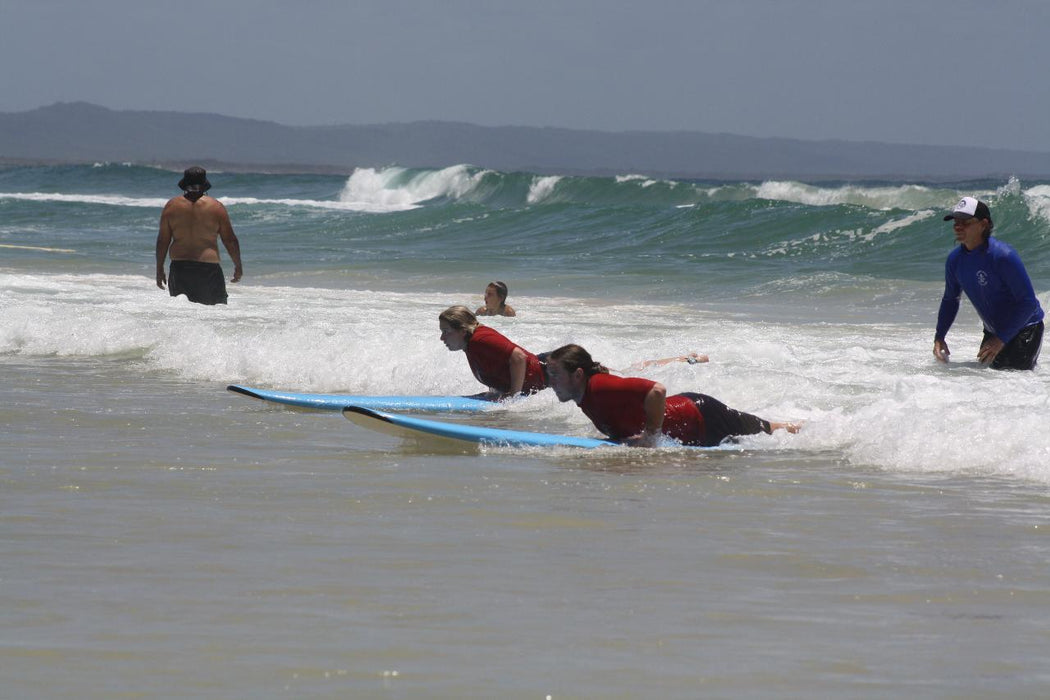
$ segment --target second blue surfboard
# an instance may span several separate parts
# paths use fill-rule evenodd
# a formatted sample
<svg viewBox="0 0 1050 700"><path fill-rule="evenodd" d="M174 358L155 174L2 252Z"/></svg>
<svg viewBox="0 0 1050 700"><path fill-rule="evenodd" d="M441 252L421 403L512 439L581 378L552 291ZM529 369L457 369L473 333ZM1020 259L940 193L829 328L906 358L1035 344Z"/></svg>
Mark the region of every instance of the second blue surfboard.
<svg viewBox="0 0 1050 700"><path fill-rule="evenodd" d="M365 407L351 405L344 408L342 413L349 421L362 427L404 438L418 438L425 435L438 437L464 444L471 443L477 445L519 447L578 447L582 448L623 447L621 443L603 439L505 429L434 420L401 414L390 413ZM667 445L676 449L707 451L741 451L740 446L730 443L712 447Z"/></svg>
<svg viewBox="0 0 1050 700"><path fill-rule="evenodd" d="M531 446L565 446L589 448L618 446L614 442L592 438L512 430L470 425L425 419L399 414L388 413L360 406L348 406L342 410L345 417L357 425L404 438L419 437L424 434L473 444L516 447Z"/></svg>

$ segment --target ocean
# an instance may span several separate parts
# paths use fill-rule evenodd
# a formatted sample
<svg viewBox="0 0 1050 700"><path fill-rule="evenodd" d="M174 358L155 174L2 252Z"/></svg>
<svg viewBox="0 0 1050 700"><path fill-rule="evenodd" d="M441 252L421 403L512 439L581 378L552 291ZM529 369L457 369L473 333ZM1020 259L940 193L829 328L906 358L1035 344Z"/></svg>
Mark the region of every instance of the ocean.
<svg viewBox="0 0 1050 700"><path fill-rule="evenodd" d="M952 230L940 217L963 195L976 195L991 205L996 235L1019 250L1045 309L1050 305L1050 181L832 183L673 181L635 175L578 177L495 172L474 167L361 169L346 175L209 172L213 195L226 204L241 244L245 272L225 307L201 307L157 289L153 276L157 217L182 173L107 162L93 166L7 166L0 170L0 670L5 696L23 698L203 697L512 698L1034 697L1050 693L1044 650L1050 642L1050 375L1044 363L1032 372L991 372L976 363L981 325L966 299L948 339L952 363L934 361L932 339ZM497 279L507 283L518 317L483 320L534 353L576 341L612 369L693 351L711 356L707 364L676 363L633 372L665 383L669 393L700 391L768 419L804 421L801 433L748 437L731 450L456 448L365 431L333 413L268 406L224 390L228 383L325 394L470 394L481 391L460 353L449 353L439 339L437 313L453 304L481 307L485 285ZM597 437L583 413L547 391L483 414L441 419Z"/></svg>

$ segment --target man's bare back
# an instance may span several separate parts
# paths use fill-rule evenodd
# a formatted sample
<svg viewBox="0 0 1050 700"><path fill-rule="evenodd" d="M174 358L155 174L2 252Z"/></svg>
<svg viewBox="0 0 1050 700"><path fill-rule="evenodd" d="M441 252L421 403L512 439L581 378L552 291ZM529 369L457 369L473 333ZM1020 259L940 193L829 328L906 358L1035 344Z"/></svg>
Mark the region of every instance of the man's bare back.
<svg viewBox="0 0 1050 700"><path fill-rule="evenodd" d="M184 194L170 199L162 211L156 247L156 284L163 290L168 280L163 266L169 253L173 262L180 261L218 264L220 260L218 245L220 239L235 265L231 282L238 282L243 275L239 244L225 206L217 200L204 194L204 190L210 187L203 169L190 167L179 186L184 188ZM173 288L172 294L178 293Z"/></svg>
<svg viewBox="0 0 1050 700"><path fill-rule="evenodd" d="M171 235L171 245L167 251L173 260L194 260L202 262L218 262L218 233L226 214L219 202L205 195L195 202L191 202L184 196L174 198L168 202L162 215L162 225L167 227Z"/></svg>

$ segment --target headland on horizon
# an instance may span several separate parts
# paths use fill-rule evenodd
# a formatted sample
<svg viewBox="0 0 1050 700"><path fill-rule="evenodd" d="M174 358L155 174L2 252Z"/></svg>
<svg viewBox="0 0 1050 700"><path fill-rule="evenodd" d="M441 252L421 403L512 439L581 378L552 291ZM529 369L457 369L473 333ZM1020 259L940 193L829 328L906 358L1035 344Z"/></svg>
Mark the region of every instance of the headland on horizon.
<svg viewBox="0 0 1050 700"><path fill-rule="evenodd" d="M271 122L200 113L116 110L82 102L57 103L25 112L0 113L0 164L38 164L125 162L179 169L192 161L210 168L242 171L348 173L357 168L396 165L413 168L440 168L462 163L507 172L603 176L625 174L684 179L737 180L767 179L956 181L1011 177L1044 178L1050 176L1050 153L951 146L932 146L837 140L813 141L693 132L607 132L545 127L481 126L465 123L429 121L369 125L287 126Z"/></svg>

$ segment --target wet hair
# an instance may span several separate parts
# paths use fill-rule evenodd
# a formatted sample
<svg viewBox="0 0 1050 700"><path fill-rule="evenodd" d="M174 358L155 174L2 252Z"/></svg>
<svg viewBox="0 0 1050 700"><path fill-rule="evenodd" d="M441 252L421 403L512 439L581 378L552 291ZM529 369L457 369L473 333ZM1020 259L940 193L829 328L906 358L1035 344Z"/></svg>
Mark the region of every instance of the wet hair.
<svg viewBox="0 0 1050 700"><path fill-rule="evenodd" d="M560 363L567 373L572 374L578 369L583 369L587 378L596 374L606 374L610 371L598 362L594 361L590 354L581 346L574 344L569 344L545 354L548 362L553 360Z"/></svg>
<svg viewBox="0 0 1050 700"><path fill-rule="evenodd" d="M440 313L438 319L448 324L452 329L466 331L468 335L473 333L479 324L475 314L464 306L458 305L451 307Z"/></svg>
<svg viewBox="0 0 1050 700"><path fill-rule="evenodd" d="M545 384L549 387L550 382L548 366L548 362L551 351L538 353L537 358L539 361Z"/></svg>
<svg viewBox="0 0 1050 700"><path fill-rule="evenodd" d="M991 218L986 218L987 226L983 232L983 240L987 241L993 233L994 224Z"/></svg>
<svg viewBox="0 0 1050 700"><path fill-rule="evenodd" d="M505 305L506 299L509 292L507 285L501 281L492 281L487 286L495 289L500 301L501 306Z"/></svg>

